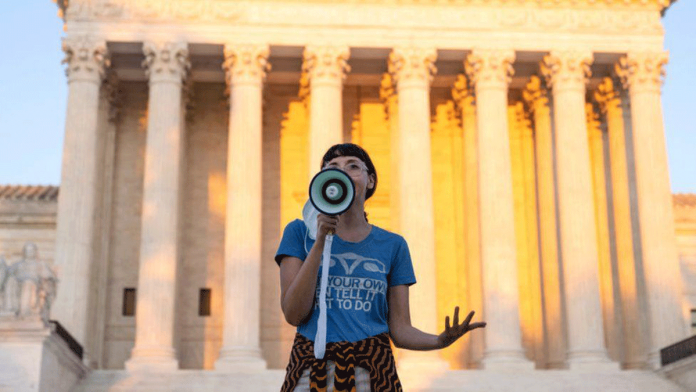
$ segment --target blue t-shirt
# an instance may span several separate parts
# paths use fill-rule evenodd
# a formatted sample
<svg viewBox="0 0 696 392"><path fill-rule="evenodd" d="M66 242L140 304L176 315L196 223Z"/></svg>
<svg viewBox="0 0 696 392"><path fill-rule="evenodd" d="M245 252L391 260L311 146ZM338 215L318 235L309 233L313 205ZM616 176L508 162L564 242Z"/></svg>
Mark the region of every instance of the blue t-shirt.
<svg viewBox="0 0 696 392"><path fill-rule="evenodd" d="M367 238L358 243L344 241L335 234L332 245L329 280L326 293L327 313L327 343L344 341L355 342L389 331L388 318L387 288L401 284L413 285L416 281L408 246L403 237L373 225L370 233ZM275 259L279 266L283 257L292 256L304 261L315 241L310 238L303 220L296 219L286 226ZM322 269L321 263L317 277L314 305L311 315L297 327L297 332L313 342L316 336L319 313L319 300Z"/></svg>

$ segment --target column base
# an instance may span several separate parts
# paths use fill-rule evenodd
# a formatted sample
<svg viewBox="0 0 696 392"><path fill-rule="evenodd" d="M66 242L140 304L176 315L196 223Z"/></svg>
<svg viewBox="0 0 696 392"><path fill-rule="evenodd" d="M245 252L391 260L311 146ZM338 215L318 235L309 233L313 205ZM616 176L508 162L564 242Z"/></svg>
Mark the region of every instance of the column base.
<svg viewBox="0 0 696 392"><path fill-rule="evenodd" d="M662 367L661 362L661 357L659 351L652 351L648 353L647 366L649 369L656 370L660 369Z"/></svg>
<svg viewBox="0 0 696 392"><path fill-rule="evenodd" d="M267 362L262 358L260 349L246 346L234 346L232 347L223 347L220 352L220 357L215 363L215 370L227 372L253 372L267 370Z"/></svg>
<svg viewBox="0 0 696 392"><path fill-rule="evenodd" d="M403 372L408 372L415 371L419 373L437 373L441 371L445 371L450 370L450 364L440 357L438 350L428 351L417 351L405 350L400 352L399 358L397 360L398 371Z"/></svg>
<svg viewBox="0 0 696 392"><path fill-rule="evenodd" d="M429 390L434 380L439 378L450 370L450 364L439 356L439 350L427 351L415 351L400 349L399 356L397 360L397 373L401 381L404 390Z"/></svg>
<svg viewBox="0 0 696 392"><path fill-rule="evenodd" d="M585 351L581 352L570 352L568 356L568 362L569 370L576 371L607 372L613 372L620 371L620 364L610 360L605 351Z"/></svg>
<svg viewBox="0 0 696 392"><path fill-rule="evenodd" d="M179 368L174 349L169 348L155 347L137 347L133 349L131 358L125 362L125 367L127 371L134 372L146 371L151 372L166 372L175 371Z"/></svg>
<svg viewBox="0 0 696 392"><path fill-rule="evenodd" d="M512 350L508 351L485 351L483 360L481 361L482 369L486 370L507 371L531 371L535 369L535 363L527 359L521 351Z"/></svg>

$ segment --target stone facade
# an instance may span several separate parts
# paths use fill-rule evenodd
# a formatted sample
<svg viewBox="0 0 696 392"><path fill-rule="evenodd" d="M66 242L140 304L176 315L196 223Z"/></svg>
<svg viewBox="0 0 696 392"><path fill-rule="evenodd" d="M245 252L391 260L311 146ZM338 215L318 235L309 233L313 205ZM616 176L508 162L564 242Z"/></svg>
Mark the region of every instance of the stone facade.
<svg viewBox="0 0 696 392"><path fill-rule="evenodd" d="M85 362L95 369L127 369L126 374L152 374L187 369L260 371L285 368L294 333L280 312L278 267L271 261L285 224L301 215L309 179L319 168L318 159L333 142L352 141L368 149L380 175L378 191L366 206L370 222L403 235L409 243L419 284L411 287L411 316L414 326L434 334L455 305L474 310L489 325L442 351L394 351L400 368L422 370L409 386L424 388L442 368L503 370L563 369L601 372L659 367L658 349L687 336L689 305L695 309L692 212L690 195L670 195L660 96L665 57L660 16L671 1L501 1L494 4L467 0L260 1L202 0L58 0L67 33L64 45L70 87L60 200L52 203L56 229L45 228L45 237L57 245L44 249L37 231L18 232L19 217L8 224L15 236L28 236L54 258L61 284L53 314L85 348ZM30 209L41 202L21 201Z"/></svg>

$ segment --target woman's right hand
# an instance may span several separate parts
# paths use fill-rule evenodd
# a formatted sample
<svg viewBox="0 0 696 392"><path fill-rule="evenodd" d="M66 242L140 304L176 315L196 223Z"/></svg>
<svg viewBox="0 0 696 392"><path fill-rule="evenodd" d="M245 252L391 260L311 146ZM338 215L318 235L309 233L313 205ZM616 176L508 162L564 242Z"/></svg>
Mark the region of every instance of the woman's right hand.
<svg viewBox="0 0 696 392"><path fill-rule="evenodd" d="M339 216L332 216L326 215L319 213L317 217L317 239L324 240L326 236L330 231L334 233L336 232Z"/></svg>

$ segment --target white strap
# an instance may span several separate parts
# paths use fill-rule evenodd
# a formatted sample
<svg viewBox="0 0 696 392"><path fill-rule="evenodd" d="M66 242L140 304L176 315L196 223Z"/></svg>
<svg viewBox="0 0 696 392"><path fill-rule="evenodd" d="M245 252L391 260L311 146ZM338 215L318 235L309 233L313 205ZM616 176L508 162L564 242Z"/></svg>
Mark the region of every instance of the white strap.
<svg viewBox="0 0 696 392"><path fill-rule="evenodd" d="M327 321L327 313L326 294L328 283L330 263L331 251L333 235L329 234L325 238L325 242L322 257L322 271L319 302L319 315L317 327L317 332L314 343L314 354L316 359L323 359L325 353L326 343Z"/></svg>

